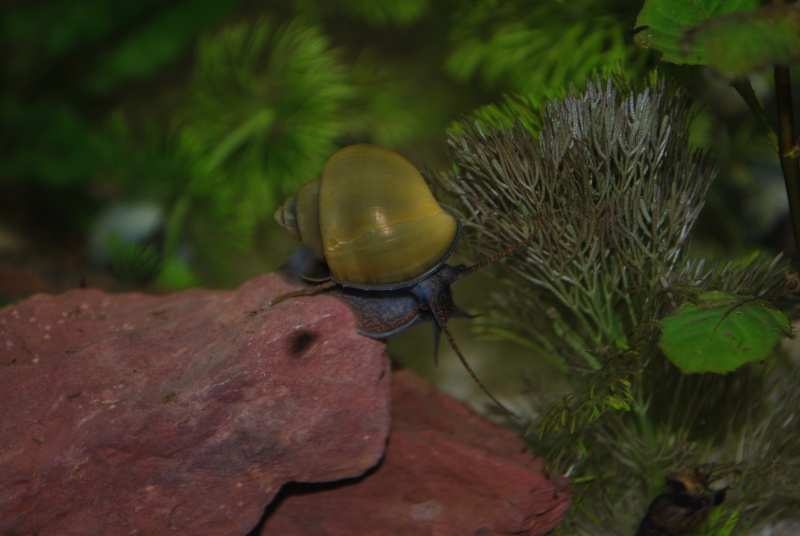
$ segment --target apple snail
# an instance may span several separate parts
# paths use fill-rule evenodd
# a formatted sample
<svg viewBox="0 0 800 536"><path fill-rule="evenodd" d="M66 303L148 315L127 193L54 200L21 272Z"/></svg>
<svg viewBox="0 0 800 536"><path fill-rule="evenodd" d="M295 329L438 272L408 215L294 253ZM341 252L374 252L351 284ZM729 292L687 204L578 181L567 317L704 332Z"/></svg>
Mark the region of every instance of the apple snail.
<svg viewBox="0 0 800 536"><path fill-rule="evenodd" d="M440 332L444 333L463 365L482 390L499 406L506 409L479 381L457 346L447 326L450 318L471 316L454 304L450 287L456 281L515 251L526 243L530 235L518 244L492 257L472 266L446 264L461 237L461 224L458 218L444 210L436 200L419 171L402 156L386 148L362 144L339 149L325 164L321 177L304 185L295 197L288 199L275 214L276 221L294 237L302 242L325 270L321 275L312 275L303 268L300 275L312 286L277 297L271 305L290 298L329 291L348 304L356 318L358 332L372 338L383 339L402 332L419 323L432 321L437 349Z"/></svg>

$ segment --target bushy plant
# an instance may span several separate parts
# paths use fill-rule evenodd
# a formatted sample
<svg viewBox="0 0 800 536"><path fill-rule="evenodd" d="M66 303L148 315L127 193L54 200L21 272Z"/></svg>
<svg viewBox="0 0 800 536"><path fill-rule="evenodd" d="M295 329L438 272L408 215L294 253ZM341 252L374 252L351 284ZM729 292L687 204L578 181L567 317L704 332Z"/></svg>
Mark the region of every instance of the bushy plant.
<svg viewBox="0 0 800 536"><path fill-rule="evenodd" d="M710 290L759 300L766 308L785 295L786 261L761 255L733 264L711 263L685 255L689 239L716 170L708 154L689 145L690 107L684 92L654 78L638 92L622 82L596 80L541 108L541 130L529 130L518 122L501 128L465 120L451 136L453 171L431 177L466 223L478 257L487 256L501 244L516 243L533 229L528 248L508 260L507 291L498 294L492 316L478 321L489 332L525 342L533 358L546 360L571 381L572 391L546 407L541 396L532 404L538 413L527 432L535 446L550 445L548 456L558 471L571 471L577 481L595 483L594 507L604 502L614 514L602 523L629 528L645 510L659 476L676 464L706 462L710 456L729 472L740 474L742 486L767 488L771 479L763 471L769 445L791 445L796 434L792 428L774 429L778 422L761 417L781 413L790 421L796 412L794 385L779 381L780 374L797 372L785 362L747 366L730 375L712 374L689 376L667 360L660 348L663 320L682 304L700 300ZM799 499L796 489L784 489L755 500L763 507L791 504ZM727 507L742 525L753 522L754 505L732 502ZM777 404L764 414L751 407L763 395ZM792 468L800 451L788 447L779 463ZM602 518L602 511L583 503L580 510ZM720 317L734 313L740 303L727 304ZM752 445L754 450L742 453L742 444ZM691 344L706 344L700 334ZM537 385L533 392L548 392L545 386Z"/></svg>

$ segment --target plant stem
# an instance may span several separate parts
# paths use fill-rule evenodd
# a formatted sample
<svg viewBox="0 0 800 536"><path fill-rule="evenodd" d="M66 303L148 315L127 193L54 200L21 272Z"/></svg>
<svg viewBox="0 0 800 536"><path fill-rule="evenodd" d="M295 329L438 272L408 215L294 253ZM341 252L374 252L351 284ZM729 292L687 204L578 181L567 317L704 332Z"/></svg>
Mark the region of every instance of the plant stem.
<svg viewBox="0 0 800 536"><path fill-rule="evenodd" d="M800 167L798 163L795 147L794 115L791 88L791 80L789 68L784 66L775 66L775 82L776 100L778 116L779 156L789 202L796 252L800 254Z"/></svg>
<svg viewBox="0 0 800 536"><path fill-rule="evenodd" d="M776 150L778 150L778 138L773 127L755 93L748 78L731 82L732 87L736 90L743 99L754 116L757 122L766 134L768 143Z"/></svg>

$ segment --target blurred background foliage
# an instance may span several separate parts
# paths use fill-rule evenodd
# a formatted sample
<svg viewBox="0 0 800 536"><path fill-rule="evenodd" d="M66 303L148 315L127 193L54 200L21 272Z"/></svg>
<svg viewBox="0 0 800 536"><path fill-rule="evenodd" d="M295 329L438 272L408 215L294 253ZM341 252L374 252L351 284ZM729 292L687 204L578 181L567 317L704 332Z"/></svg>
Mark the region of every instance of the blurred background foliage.
<svg viewBox="0 0 800 536"><path fill-rule="evenodd" d="M294 243L271 219L279 203L320 172L324 161L339 147L363 141L395 148L423 170L453 169L447 137L472 132L475 124L510 129L515 119L530 133L542 130L545 102L585 88L587 79L601 73L636 82L646 80L653 68L682 86L692 101L690 146L707 151L720 169L696 226L691 250L711 258L752 260L753 250L794 254L781 169L770 139L727 79L704 66L658 63L659 53L633 42L642 0L470 0L232 0L175 0L134 2L46 0L4 2L0 19L0 120L0 306L38 291L59 291L85 284L110 290L131 289L165 291L193 286L230 287L284 264ZM620 418L594 422L577 443L586 449L585 471L574 471L575 483L602 481L596 501L577 510L584 520L611 523L588 505L625 504L627 526L659 488L661 472L678 450L687 457L708 455L688 426L647 446ZM518 393L521 387L508 381L516 366L530 379L528 392L550 397L574 388L561 373L531 358L531 340L521 331L483 327L476 329L494 340L473 342L465 352L492 390ZM681 380L653 412L671 416L686 410L686 421L699 418L687 408L703 392L736 399L728 409L708 410L718 418L746 408L745 401L774 393L775 376L764 370L756 379L740 372L723 387L704 376ZM465 398L474 390L453 356L443 358L436 374L440 384ZM764 104L766 121L775 122L772 76L757 65L747 73L755 96ZM459 302L486 308L490 276L481 273L458 284ZM430 339L402 338L392 346L398 354L417 355L432 368ZM768 453L780 419L759 420L757 439ZM468 322L453 327L462 348L470 335ZM793 379L797 370L781 361L770 368ZM593 455L583 442L589 436L598 444ZM604 479L613 470L621 474L619 481Z"/></svg>
<svg viewBox="0 0 800 536"><path fill-rule="evenodd" d="M445 128L459 116L494 100L502 104L480 109L477 116L497 121L511 112L526 114L544 96L554 95L601 68L618 63L635 72L644 72L650 53L630 44L636 4L624 1L551 2L531 7L528 2L421 0L408 1L312 0L275 2L186 0L121 6L101 0L79 3L46 0L6 4L0 28L4 86L0 93L3 157L0 163L1 224L20 236L58 248L66 244L96 264L108 266L126 284L152 283L166 289L198 285L229 286L266 269L273 269L286 251L270 220L279 202L316 174L335 147L363 141L401 149L419 164L440 165L445 155ZM138 233L128 231L139 213L145 221Z"/></svg>

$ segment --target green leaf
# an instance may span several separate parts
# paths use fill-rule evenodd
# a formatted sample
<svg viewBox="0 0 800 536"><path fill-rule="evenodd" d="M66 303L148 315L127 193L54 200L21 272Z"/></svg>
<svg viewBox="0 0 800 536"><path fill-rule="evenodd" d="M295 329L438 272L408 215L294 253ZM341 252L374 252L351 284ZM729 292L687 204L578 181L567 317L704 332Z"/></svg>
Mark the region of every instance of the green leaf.
<svg viewBox="0 0 800 536"><path fill-rule="evenodd" d="M706 62L722 74L731 78L744 76L756 70L776 64L785 64L800 57L800 7L796 4L777 6L767 6L755 12L749 13L737 13L722 17L696 27L684 35L684 46L689 49L706 51Z"/></svg>
<svg viewBox="0 0 800 536"><path fill-rule="evenodd" d="M684 303L672 314L659 323L662 333L659 345L667 357L685 373L717 372L722 373L733 371L748 362L766 359L780 339L791 334L789 319L781 312L762 301L726 293L714 291L700 295L697 301Z"/></svg>
<svg viewBox="0 0 800 536"><path fill-rule="evenodd" d="M636 26L642 29L634 36L634 40L639 46L658 49L663 53L663 60L679 64L709 64L709 55L706 44L697 42L694 46L687 46L685 40L686 33L696 26L723 15L745 11L755 11L759 6L759 0L730 0L723 2L716 0L647 0L636 21ZM740 36L739 46L746 41Z"/></svg>

